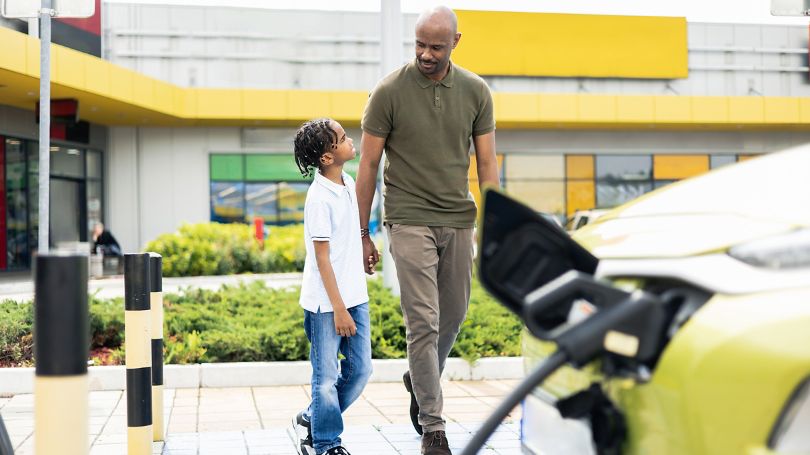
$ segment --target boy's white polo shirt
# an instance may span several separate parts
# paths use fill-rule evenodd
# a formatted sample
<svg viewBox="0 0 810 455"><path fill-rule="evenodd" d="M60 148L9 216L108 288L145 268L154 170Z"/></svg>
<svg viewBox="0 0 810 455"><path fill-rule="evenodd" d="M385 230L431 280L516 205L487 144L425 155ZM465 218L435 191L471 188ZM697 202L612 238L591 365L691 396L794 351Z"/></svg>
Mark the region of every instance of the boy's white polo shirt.
<svg viewBox="0 0 810 455"><path fill-rule="evenodd" d="M314 250L314 241L329 241L330 251L330 261L335 274L339 291L345 306L349 308L368 302L367 285L363 263L362 242L360 234L359 211L356 197L354 180L346 173L341 174L345 185L335 183L316 172L314 180L307 193L304 212L304 232L306 248L306 255L300 301L300 305L306 310L313 312L332 312L333 308L323 285Z"/></svg>

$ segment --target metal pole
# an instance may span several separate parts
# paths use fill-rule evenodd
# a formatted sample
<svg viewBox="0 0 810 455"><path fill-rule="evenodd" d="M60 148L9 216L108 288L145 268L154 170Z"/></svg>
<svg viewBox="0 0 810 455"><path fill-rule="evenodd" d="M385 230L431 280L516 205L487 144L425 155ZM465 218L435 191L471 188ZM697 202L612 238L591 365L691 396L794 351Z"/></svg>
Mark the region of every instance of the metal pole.
<svg viewBox="0 0 810 455"><path fill-rule="evenodd" d="M38 201L39 205L38 212L38 250L39 254L47 253L49 248L49 184L50 164L49 160L50 146L50 50L51 33L52 0L42 0L40 14L41 31L40 62L40 96L39 103L40 107L39 122L39 194Z"/></svg>
<svg viewBox="0 0 810 455"><path fill-rule="evenodd" d="M380 0L381 12L381 39L380 43L381 61L381 78L403 64L402 25L402 18L400 0ZM395 263L388 247L388 239L384 233L384 245L382 249L383 273L383 284L392 291L393 295L400 295L400 289L397 277ZM384 201L383 192L380 191L380 205L384 217ZM385 166L379 166L379 176L380 186L384 185L382 177L382 170ZM382 161L386 159L383 154Z"/></svg>

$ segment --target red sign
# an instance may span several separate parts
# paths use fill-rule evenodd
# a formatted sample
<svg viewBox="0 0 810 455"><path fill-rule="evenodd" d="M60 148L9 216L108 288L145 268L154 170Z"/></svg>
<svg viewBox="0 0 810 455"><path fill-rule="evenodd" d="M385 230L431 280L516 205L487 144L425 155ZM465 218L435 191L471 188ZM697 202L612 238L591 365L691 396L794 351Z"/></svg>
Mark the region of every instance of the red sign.
<svg viewBox="0 0 810 455"><path fill-rule="evenodd" d="M57 18L56 20L93 34L99 36L101 35L101 0L95 0L95 14L88 18L74 19L76 18Z"/></svg>

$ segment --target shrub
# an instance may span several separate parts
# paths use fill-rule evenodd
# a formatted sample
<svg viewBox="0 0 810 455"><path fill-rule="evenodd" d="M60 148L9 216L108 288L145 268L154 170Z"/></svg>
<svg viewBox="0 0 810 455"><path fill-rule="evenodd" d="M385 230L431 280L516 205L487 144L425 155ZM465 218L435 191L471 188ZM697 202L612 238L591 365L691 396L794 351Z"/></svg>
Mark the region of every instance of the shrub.
<svg viewBox="0 0 810 455"><path fill-rule="evenodd" d="M520 335L523 325L521 321L495 300L481 286L477 278L472 285L469 310L456 342L451 352L451 356L459 356L470 362L474 362L482 357L519 356L521 352L520 345Z"/></svg>
<svg viewBox="0 0 810 455"><path fill-rule="evenodd" d="M89 301L91 340L91 349L110 348L117 348L123 343L125 326L124 319L124 303L123 298L101 299L91 296Z"/></svg>
<svg viewBox="0 0 810 455"><path fill-rule="evenodd" d="M164 234L147 244L146 249L163 255L163 275L168 277L177 276L220 275L250 272L256 273L277 272L289 272L303 269L305 250L303 242L303 225L271 227L263 249L254 238L252 228L244 224L200 223L202 224L184 224L176 233Z"/></svg>
<svg viewBox="0 0 810 455"><path fill-rule="evenodd" d="M370 314L372 354L373 358L405 358L407 353L406 348L406 336L404 322L401 311L399 298L395 297L382 283L381 278L368 281L368 290L370 302L369 309Z"/></svg>
<svg viewBox="0 0 810 455"><path fill-rule="evenodd" d="M202 345L201 337L198 331L191 331L193 332L169 336L164 347L164 362L168 364L172 364L176 363L181 364L198 363L203 361L206 350Z"/></svg>
<svg viewBox="0 0 810 455"><path fill-rule="evenodd" d="M277 290L268 288L261 280L248 284L241 284L234 286L224 286L218 291L192 289L178 295L167 294L165 310L167 336L175 336L195 330L200 331L201 345L207 350L201 357L203 361L223 362L238 361L303 360L308 358L308 346L303 327L303 314L298 304L299 289Z"/></svg>
<svg viewBox="0 0 810 455"><path fill-rule="evenodd" d="M33 361L33 339L31 331L33 320L33 305L29 303L19 303L10 300L0 301L0 366L4 367L11 366L30 366Z"/></svg>
<svg viewBox="0 0 810 455"><path fill-rule="evenodd" d="M164 294L164 358L167 363L308 360L309 346L303 327L303 312L298 304L300 288L270 289L261 280L246 284L223 286L218 290L185 289L178 294ZM520 355L520 321L498 304L474 280L468 316L451 354L472 361L489 356ZM383 286L380 278L368 281L370 308L372 356L379 359L406 358L406 337L399 299ZM91 355L95 364L121 364L124 358L124 303L122 298L100 299L90 296ZM33 320L32 303L0 302L0 366L31 365L33 360L31 328Z"/></svg>

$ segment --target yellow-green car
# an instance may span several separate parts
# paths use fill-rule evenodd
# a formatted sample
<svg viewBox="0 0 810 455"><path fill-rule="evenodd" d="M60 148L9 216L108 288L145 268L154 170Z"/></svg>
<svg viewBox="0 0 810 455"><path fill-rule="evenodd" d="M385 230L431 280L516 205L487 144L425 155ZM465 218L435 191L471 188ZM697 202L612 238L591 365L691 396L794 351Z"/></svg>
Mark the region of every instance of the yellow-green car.
<svg viewBox="0 0 810 455"><path fill-rule="evenodd" d="M715 170L711 173L664 187L616 209L573 234L573 239L599 260L593 275L622 290L644 290L666 304L666 324L654 358L640 363L606 354L580 368L564 366L524 400L521 425L523 452L533 454L687 454L694 455L810 453L810 146L802 146ZM528 369L548 357L555 345L525 335L524 350Z"/></svg>

